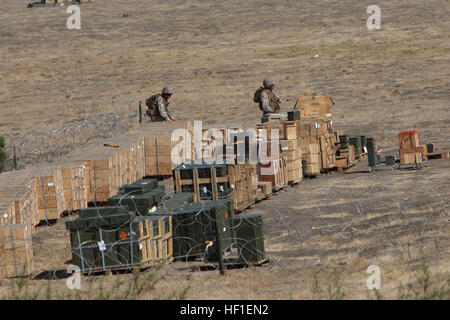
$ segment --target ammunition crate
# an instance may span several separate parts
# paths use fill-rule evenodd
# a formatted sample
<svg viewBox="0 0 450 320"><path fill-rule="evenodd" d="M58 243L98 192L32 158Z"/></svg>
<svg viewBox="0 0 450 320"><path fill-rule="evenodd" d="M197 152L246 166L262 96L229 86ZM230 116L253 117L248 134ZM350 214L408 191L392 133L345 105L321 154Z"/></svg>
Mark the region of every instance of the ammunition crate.
<svg viewBox="0 0 450 320"><path fill-rule="evenodd" d="M183 207L170 212L165 208L158 208L153 214L156 216L172 216L173 250L174 258L191 260L197 258L205 256L206 248L210 243L213 254L217 252L217 246L216 239L222 239L223 248L229 248L234 242L234 232L232 223L234 215L232 200L220 200L220 201L200 203L195 203L187 204ZM222 232L221 236L217 238L216 229L216 223L220 223L219 228Z"/></svg>
<svg viewBox="0 0 450 320"><path fill-rule="evenodd" d="M176 192L178 193L187 192L194 193L194 201L197 202L207 200L211 200L215 201L221 199L225 199L230 197L230 185L228 175L228 170L227 165L190 165L184 164L174 169L173 174Z"/></svg>
<svg viewBox="0 0 450 320"><path fill-rule="evenodd" d="M361 137L359 136L355 137L350 137L349 139L349 143L354 146L355 154L358 155L359 155L364 152L363 151L361 139Z"/></svg>
<svg viewBox="0 0 450 320"><path fill-rule="evenodd" d="M236 234L236 240L239 252L239 260L246 262L259 262L265 259L265 255L263 231L263 226L262 217L259 213L254 215L246 215L235 217L233 221Z"/></svg>
<svg viewBox="0 0 450 320"><path fill-rule="evenodd" d="M172 254L171 217L162 218L153 216L137 217L131 212L123 214L111 211L98 217L90 218L82 218L72 221L67 221L66 227L70 232L70 237L72 249L72 259L74 264L80 267L83 273L99 272L108 270L129 269L136 266L141 267L147 267L172 260Z"/></svg>
<svg viewBox="0 0 450 320"><path fill-rule="evenodd" d="M141 179L131 184L125 185L120 188L121 193L137 195L135 194L142 194L147 193L158 187L158 180L156 179Z"/></svg>

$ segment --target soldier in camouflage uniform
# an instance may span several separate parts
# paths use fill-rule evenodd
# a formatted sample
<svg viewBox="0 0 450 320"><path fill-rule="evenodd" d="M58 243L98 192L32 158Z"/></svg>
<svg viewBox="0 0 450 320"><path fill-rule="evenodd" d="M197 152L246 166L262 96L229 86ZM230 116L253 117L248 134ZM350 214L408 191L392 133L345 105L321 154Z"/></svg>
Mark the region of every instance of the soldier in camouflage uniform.
<svg viewBox="0 0 450 320"><path fill-rule="evenodd" d="M263 82L263 86L256 91L254 95L254 102L259 103L259 107L262 112L263 110L263 117L267 117L271 113L278 113L280 109L281 99L273 92L275 85L275 81L270 78L266 78Z"/></svg>
<svg viewBox="0 0 450 320"><path fill-rule="evenodd" d="M157 94L150 97L146 100L146 104L148 107L146 114L152 121L167 121L174 122L175 118L171 114L168 108L169 106L169 100L173 93L173 89L169 87L163 87L161 94Z"/></svg>

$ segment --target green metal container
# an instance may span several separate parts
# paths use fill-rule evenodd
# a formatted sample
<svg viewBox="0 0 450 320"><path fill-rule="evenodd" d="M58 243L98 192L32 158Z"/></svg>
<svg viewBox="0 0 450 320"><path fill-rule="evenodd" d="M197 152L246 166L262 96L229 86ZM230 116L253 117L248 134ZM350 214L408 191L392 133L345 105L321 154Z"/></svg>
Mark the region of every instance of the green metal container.
<svg viewBox="0 0 450 320"><path fill-rule="evenodd" d="M349 139L349 143L354 146L355 154L359 155L364 152L363 151L362 147L361 138L362 137L359 136L355 137L350 137Z"/></svg>
<svg viewBox="0 0 450 320"><path fill-rule="evenodd" d="M127 214L113 214L109 215L105 214L100 217L80 218L76 220L66 222L66 227L70 232L73 263L79 267L83 273L87 273L114 269L131 268L135 266L145 266L149 263L155 263L158 258L153 256L152 261L145 261L141 251L148 241L157 241L162 235L159 229L159 221L163 217L152 216L138 217L132 211ZM146 225L145 220L153 221L153 229L148 231ZM165 231L167 232L169 227L169 223L168 219L163 219L165 223ZM156 240L150 240L150 237L156 237Z"/></svg>
<svg viewBox="0 0 450 320"><path fill-rule="evenodd" d="M288 117L288 121L291 121L300 120L300 111L296 110L292 111L288 111L287 113Z"/></svg>
<svg viewBox="0 0 450 320"><path fill-rule="evenodd" d="M178 208L171 212L166 208L160 207L152 214L158 216L163 215L168 215L172 216L173 237L173 254L174 258L191 260L200 257L204 257L208 244L211 250L207 251L217 254L217 246L216 239L221 239L223 248L229 248L234 242L235 236L232 222L234 216L232 200L222 200L212 202L192 203L184 205L182 208ZM216 227L217 222L221 231L220 237L217 236Z"/></svg>
<svg viewBox="0 0 450 320"><path fill-rule="evenodd" d="M121 192L127 194L132 194L134 195L147 193L158 187L158 180L156 179L142 179L140 180L134 182L134 183L122 186L120 189Z"/></svg>
<svg viewBox="0 0 450 320"><path fill-rule="evenodd" d="M93 207L82 209L79 212L79 218L82 219L101 217L104 217L113 215L128 214L130 211L128 207L124 206L106 206L104 207Z"/></svg>
<svg viewBox="0 0 450 320"><path fill-rule="evenodd" d="M375 167L379 162L377 151L376 139L374 138L367 138L368 159L368 163L369 167Z"/></svg>
<svg viewBox="0 0 450 320"><path fill-rule="evenodd" d="M367 147L367 141L366 136L362 135L361 137L360 135L362 147L365 148L363 147Z"/></svg>
<svg viewBox="0 0 450 320"><path fill-rule="evenodd" d="M239 251L239 260L246 262L259 262L265 259L265 255L263 231L263 226L262 217L259 213L254 215L247 215L239 216L234 218L234 227L236 231L236 240Z"/></svg>
<svg viewBox="0 0 450 320"><path fill-rule="evenodd" d="M302 160L302 173L304 177L307 176L307 162L306 160Z"/></svg>
<svg viewBox="0 0 450 320"><path fill-rule="evenodd" d="M340 146L342 148L346 148L348 147L350 143L349 141L349 137L346 135L341 135L339 136Z"/></svg>
<svg viewBox="0 0 450 320"><path fill-rule="evenodd" d="M159 186L148 193L138 194L120 193L117 195L108 199L108 205L113 206L126 206L142 215L148 214L148 210L160 204L162 200L165 195L164 188L160 188Z"/></svg>
<svg viewBox="0 0 450 320"><path fill-rule="evenodd" d="M161 212L162 211L169 213L181 208L185 205L189 203L192 203L194 198L194 193L186 193L182 192L184 193L177 193L173 194L173 196L166 201L162 203L161 208L160 206L157 210Z"/></svg>
<svg viewBox="0 0 450 320"><path fill-rule="evenodd" d="M394 156L386 156L385 159L386 165L393 165L395 164L395 160Z"/></svg>

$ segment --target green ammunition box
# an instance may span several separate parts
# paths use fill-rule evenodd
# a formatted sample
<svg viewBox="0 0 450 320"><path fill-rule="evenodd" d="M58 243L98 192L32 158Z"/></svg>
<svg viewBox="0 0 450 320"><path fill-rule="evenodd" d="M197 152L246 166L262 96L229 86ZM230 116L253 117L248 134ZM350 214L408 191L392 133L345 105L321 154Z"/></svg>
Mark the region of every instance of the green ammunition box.
<svg viewBox="0 0 450 320"><path fill-rule="evenodd" d="M262 215L258 214L253 215L246 215L235 217L233 221L236 234L236 240L239 251L239 260L246 262L258 262L265 259L265 255L263 231Z"/></svg>

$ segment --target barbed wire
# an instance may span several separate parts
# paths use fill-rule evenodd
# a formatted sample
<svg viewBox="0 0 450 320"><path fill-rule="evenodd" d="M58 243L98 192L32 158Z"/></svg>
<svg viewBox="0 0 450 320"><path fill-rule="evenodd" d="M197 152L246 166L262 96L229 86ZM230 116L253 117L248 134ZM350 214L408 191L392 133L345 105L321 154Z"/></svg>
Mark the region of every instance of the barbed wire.
<svg viewBox="0 0 450 320"><path fill-rule="evenodd" d="M10 171L14 169L20 169L32 164L43 162L51 162L77 148L97 139L109 138L115 135L126 132L132 123L136 121L136 114L127 114L118 108L109 111L95 114L83 115L77 119L73 120L71 124L63 127L46 130L32 130L22 135L3 133L0 135L5 137L5 148L3 151L7 154L7 158L0 165L3 171Z"/></svg>

